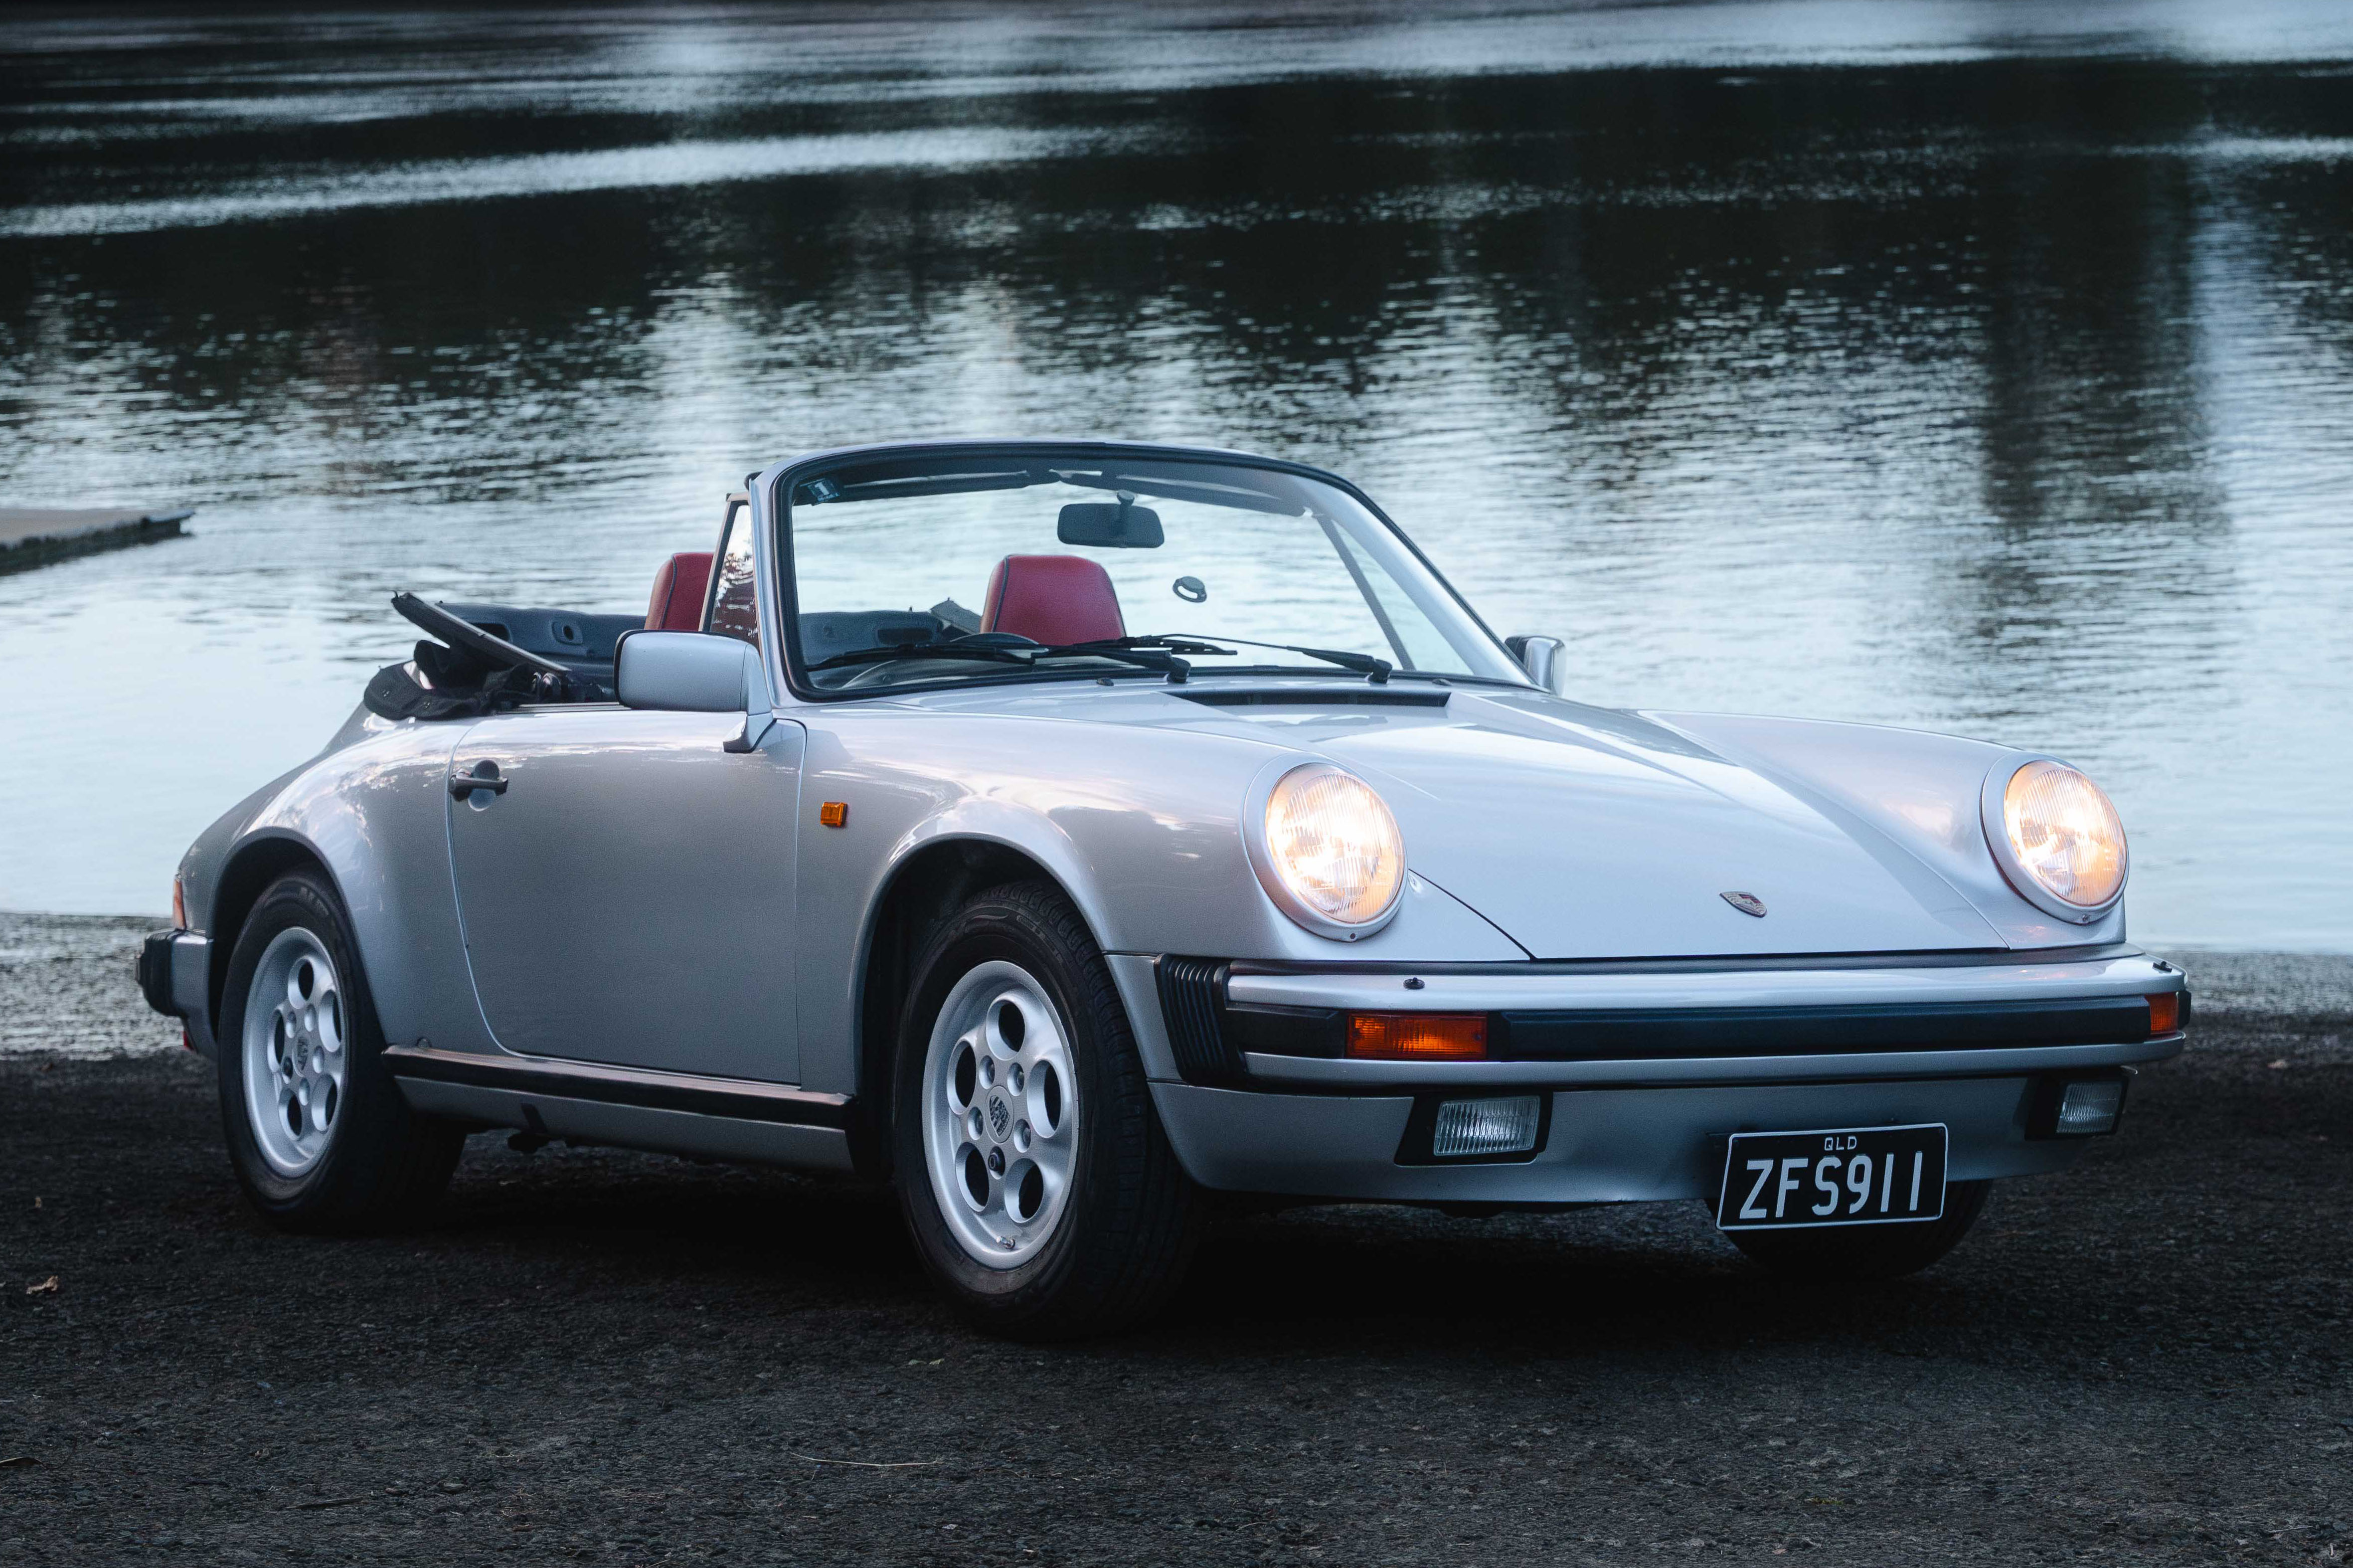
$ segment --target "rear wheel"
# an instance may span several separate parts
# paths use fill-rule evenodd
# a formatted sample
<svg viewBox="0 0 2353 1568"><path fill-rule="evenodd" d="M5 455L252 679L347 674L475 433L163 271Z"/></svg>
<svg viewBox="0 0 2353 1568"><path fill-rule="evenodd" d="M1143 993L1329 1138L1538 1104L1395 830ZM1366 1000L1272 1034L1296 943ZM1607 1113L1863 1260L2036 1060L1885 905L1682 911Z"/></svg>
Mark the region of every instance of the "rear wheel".
<svg viewBox="0 0 2353 1568"><path fill-rule="evenodd" d="M1944 1214L1936 1220L1908 1224L1759 1231L1731 1231L1725 1234L1745 1255L1777 1274L1797 1280L1834 1282L1889 1280L1918 1272L1939 1261L1961 1241L1978 1220L1987 1203L1990 1181L1956 1181L1947 1186Z"/></svg>
<svg viewBox="0 0 2353 1568"><path fill-rule="evenodd" d="M894 1165L902 1210L923 1261L965 1314L990 1331L1028 1338L1066 1337L1115 1329L1148 1314L1177 1282L1193 1249L1201 1205L1159 1125L1127 1019L1102 955L1070 902L1051 885L1028 882L976 894L949 919L919 959L901 1032L894 1091Z"/></svg>
<svg viewBox="0 0 2353 1568"><path fill-rule="evenodd" d="M463 1129L411 1111L382 1059L383 1044L342 904L331 886L312 873L285 875L263 893L238 935L227 978L216 1053L225 1134L234 1167L251 1201L272 1223L295 1230L364 1230L421 1218L445 1186L463 1145Z"/></svg>

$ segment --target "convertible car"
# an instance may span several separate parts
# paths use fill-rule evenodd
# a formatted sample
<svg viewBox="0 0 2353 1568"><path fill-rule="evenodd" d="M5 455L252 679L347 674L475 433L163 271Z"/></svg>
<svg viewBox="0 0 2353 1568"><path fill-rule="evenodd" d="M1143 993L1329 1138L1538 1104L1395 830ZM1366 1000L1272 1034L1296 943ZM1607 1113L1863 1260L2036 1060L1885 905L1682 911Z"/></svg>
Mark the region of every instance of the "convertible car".
<svg viewBox="0 0 2353 1568"><path fill-rule="evenodd" d="M2103 791L2062 760L2010 747L1848 723L1599 708L1569 699L1560 641L1496 635L1363 492L1312 467L1236 453L1110 442L918 442L824 451L769 467L728 502L715 550L662 564L646 617L395 599L425 633L314 758L248 796L196 840L177 873L174 927L147 939L142 985L216 1064L228 1152L251 1201L283 1226L335 1231L411 1221L431 1205L471 1131L773 1163L893 1185L921 1257L961 1308L1000 1333L1065 1336L1136 1320L1178 1280L1206 1217L1224 1202L1382 1202L1476 1213L1647 1201L1703 1202L1729 1242L1767 1267L1814 1278L1887 1278L1931 1265L1965 1235L1997 1179L2057 1170L2117 1125L2135 1068L2178 1053L2190 1006L2184 975L2126 940L2126 836Z"/></svg>

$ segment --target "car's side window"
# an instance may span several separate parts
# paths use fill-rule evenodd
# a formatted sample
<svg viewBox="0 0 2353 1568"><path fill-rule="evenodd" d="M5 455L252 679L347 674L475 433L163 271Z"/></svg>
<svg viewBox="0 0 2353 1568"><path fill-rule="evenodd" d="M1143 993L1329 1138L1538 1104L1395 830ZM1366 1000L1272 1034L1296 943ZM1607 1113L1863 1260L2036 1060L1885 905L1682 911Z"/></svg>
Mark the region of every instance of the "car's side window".
<svg viewBox="0 0 2353 1568"><path fill-rule="evenodd" d="M732 506L714 564L714 585L707 630L713 633L734 637L758 646L760 636L755 593L753 512L748 503L739 501Z"/></svg>

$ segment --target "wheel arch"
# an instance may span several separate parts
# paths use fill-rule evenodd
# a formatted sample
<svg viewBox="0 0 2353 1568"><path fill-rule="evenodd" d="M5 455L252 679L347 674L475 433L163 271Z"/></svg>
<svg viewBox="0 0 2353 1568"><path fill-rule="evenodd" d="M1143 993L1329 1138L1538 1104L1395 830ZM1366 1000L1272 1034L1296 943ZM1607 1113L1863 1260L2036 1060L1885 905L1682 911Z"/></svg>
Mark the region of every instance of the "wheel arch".
<svg viewBox="0 0 2353 1568"><path fill-rule="evenodd" d="M913 849L891 869L869 915L859 962L855 1052L853 1160L860 1174L881 1181L891 1176L892 1058L914 961L935 932L970 896L990 887L1030 880L1046 882L1068 899L1100 946L1100 931L1067 879L1023 846L1004 839L977 835L934 838Z"/></svg>
<svg viewBox="0 0 2353 1568"><path fill-rule="evenodd" d="M263 832L237 845L225 863L215 885L208 916L211 938L207 995L207 1027L216 1033L227 972L243 927L267 888L288 873L303 870L314 872L324 880L347 912L350 906L341 884L324 855L306 840L284 832ZM362 983L365 984L364 956Z"/></svg>

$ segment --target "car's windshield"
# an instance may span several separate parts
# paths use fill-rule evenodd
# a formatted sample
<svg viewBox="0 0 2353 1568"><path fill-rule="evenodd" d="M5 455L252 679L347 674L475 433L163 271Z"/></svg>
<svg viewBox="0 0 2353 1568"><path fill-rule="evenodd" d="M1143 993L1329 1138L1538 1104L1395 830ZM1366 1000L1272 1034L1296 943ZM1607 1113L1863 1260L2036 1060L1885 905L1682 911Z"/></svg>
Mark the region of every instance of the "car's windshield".
<svg viewBox="0 0 2353 1568"><path fill-rule="evenodd" d="M956 451L854 457L824 471L797 474L786 505L802 678L823 692L1054 676L1200 676L1274 670L1353 680L1449 676L1524 683L1521 671L1386 524L1344 492L1312 479L1236 464L1026 448L994 454Z"/></svg>

